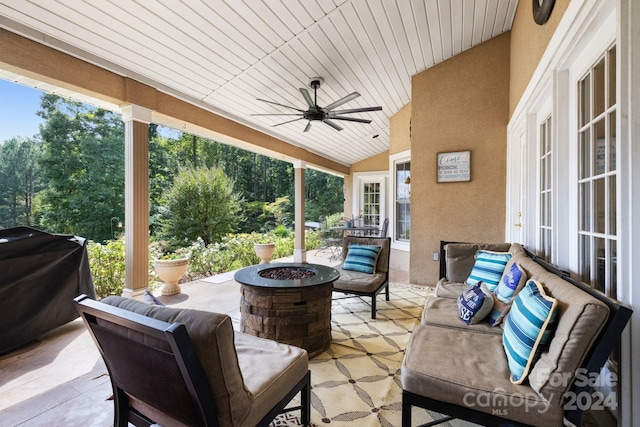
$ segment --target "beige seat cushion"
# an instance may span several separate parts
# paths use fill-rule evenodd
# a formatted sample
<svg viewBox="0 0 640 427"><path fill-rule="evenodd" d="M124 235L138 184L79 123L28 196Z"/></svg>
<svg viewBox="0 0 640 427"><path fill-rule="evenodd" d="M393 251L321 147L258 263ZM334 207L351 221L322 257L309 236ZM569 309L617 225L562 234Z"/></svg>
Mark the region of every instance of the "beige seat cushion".
<svg viewBox="0 0 640 427"><path fill-rule="evenodd" d="M340 277L333 283L333 288L341 290L367 292L374 292L384 283L386 276L384 273L380 272L374 274L370 274L347 270L343 270L342 268L337 268L338 272L340 273Z"/></svg>
<svg viewBox="0 0 640 427"><path fill-rule="evenodd" d="M306 374L308 370L308 355L306 351L300 348L241 333L235 333L235 344L240 368L245 385L253 397L254 401L247 416L242 425L249 427L255 426L269 410L285 397L292 387L300 381Z"/></svg>
<svg viewBox="0 0 640 427"><path fill-rule="evenodd" d="M562 425L563 409L561 405L550 407L547 401L527 385L517 385L510 383L507 359L502 347L502 336L476 332L471 330L459 331L449 328L430 325L420 325L415 328L409 341L401 369L402 390L441 401L459 405L490 414L497 410L503 410L502 415L507 414L509 418L523 423L544 426L555 426Z"/></svg>
<svg viewBox="0 0 640 427"><path fill-rule="evenodd" d="M431 296L426 302L422 317L421 323L425 325L432 325L462 330L473 330L480 333L484 333L496 335L502 335L503 329L499 326L491 327L486 319L479 323L470 325L462 321L460 318L457 305L457 300L448 298L442 298L435 296Z"/></svg>
<svg viewBox="0 0 640 427"><path fill-rule="evenodd" d="M458 282L454 282L450 281L445 278L441 278L438 282L435 289L435 295L439 297L457 300L457 299L463 292L468 287L464 283Z"/></svg>

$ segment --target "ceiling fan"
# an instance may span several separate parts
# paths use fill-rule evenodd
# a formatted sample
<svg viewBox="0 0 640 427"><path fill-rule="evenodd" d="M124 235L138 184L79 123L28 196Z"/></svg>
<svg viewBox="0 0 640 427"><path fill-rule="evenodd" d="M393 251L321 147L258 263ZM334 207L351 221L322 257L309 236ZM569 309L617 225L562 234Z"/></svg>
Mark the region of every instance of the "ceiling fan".
<svg viewBox="0 0 640 427"><path fill-rule="evenodd" d="M325 80L320 77L313 77L308 85L315 91L313 100L306 88L299 88L299 89L309 108L305 110L271 101L263 99L257 98L258 101L269 103L297 111L299 113L279 114L252 114L252 116L300 116L294 119L273 125L274 127L304 119L309 120L303 132L308 132L311 127L311 121L321 121L338 131L344 130L341 126L334 122L334 120L339 120L370 124L371 120L345 116L345 114L357 113L375 111L382 111L382 106L336 110L334 109L360 96L359 92L354 92L324 107L317 106L317 90Z"/></svg>

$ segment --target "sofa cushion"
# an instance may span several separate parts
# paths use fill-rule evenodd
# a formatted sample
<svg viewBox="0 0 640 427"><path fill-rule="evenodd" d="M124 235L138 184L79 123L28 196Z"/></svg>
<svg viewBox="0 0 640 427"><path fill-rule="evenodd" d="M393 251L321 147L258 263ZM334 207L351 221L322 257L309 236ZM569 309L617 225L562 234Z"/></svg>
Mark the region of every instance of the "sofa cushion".
<svg viewBox="0 0 640 427"><path fill-rule="evenodd" d="M489 414L507 411L509 419L529 425L561 426L564 413L561 405L553 407L527 384L515 385L509 381L509 370L507 360L502 349L501 335L481 333L470 329L462 331L430 325L417 325L412 332L401 368L402 389L418 395L476 410Z"/></svg>
<svg viewBox="0 0 640 427"><path fill-rule="evenodd" d="M432 325L462 330L470 329L480 333L486 333L494 335L502 335L502 327L492 327L486 322L481 322L470 325L461 321L457 310L457 300L455 299L438 297L434 295L428 298L425 304L425 308L422 315L421 323L427 325Z"/></svg>
<svg viewBox="0 0 640 427"><path fill-rule="evenodd" d="M492 310L494 302L492 293L487 288L482 281L468 288L460 295L457 301L457 305L460 318L462 321L468 324L477 324L487 316Z"/></svg>
<svg viewBox="0 0 640 427"><path fill-rule="evenodd" d="M169 323L177 322L184 325L194 346L212 392L220 419L231 425L242 425L249 409L252 398L249 391L245 388L234 344L234 333L230 317L223 314L187 309L180 309L150 305L132 299L113 296L101 299L101 302L133 312Z"/></svg>
<svg viewBox="0 0 640 427"><path fill-rule="evenodd" d="M461 295L464 290L468 288L464 283L460 282L454 282L450 281L445 278L441 278L436 285L435 292L436 296L456 300Z"/></svg>
<svg viewBox="0 0 640 427"><path fill-rule="evenodd" d="M503 342L508 361L511 374L511 381L515 384L521 384L526 378L530 370L553 337L555 319L557 315L557 299L547 296L541 284L530 279L520 293L516 296L513 305L506 318L503 336Z"/></svg>
<svg viewBox="0 0 640 427"><path fill-rule="evenodd" d="M471 272L465 283L469 286L475 285L481 281L484 282L488 289L492 292L496 289L504 271L507 263L512 255L508 252L496 252L481 250L476 253L474 264Z"/></svg>
<svg viewBox="0 0 640 427"><path fill-rule="evenodd" d="M348 270L371 274L376 273L376 263L381 250L381 246L371 245L350 244L348 250L348 252L342 266L342 270Z"/></svg>
<svg viewBox="0 0 640 427"><path fill-rule="evenodd" d="M496 326L501 323L503 319L507 314L515 297L525 285L527 280L527 276L523 269L517 264L516 260L513 256L508 263L497 287L494 292L494 306L488 318L489 322L492 326Z"/></svg>

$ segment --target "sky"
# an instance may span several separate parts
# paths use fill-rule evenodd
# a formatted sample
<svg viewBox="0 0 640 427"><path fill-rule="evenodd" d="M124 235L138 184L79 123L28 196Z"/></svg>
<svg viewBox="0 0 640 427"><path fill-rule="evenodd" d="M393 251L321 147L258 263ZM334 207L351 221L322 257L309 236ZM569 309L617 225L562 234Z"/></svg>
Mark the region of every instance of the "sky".
<svg viewBox="0 0 640 427"><path fill-rule="evenodd" d="M39 133L38 125L42 123L42 119L36 114L40 106L40 98L43 93L42 91L0 79L0 143L17 136L29 138Z"/></svg>

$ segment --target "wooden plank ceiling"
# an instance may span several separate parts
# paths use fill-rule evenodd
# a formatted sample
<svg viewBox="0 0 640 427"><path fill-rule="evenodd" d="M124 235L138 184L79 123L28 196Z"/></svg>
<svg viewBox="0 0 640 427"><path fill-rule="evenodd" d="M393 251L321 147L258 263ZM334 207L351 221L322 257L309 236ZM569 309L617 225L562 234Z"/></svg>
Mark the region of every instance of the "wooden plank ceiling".
<svg viewBox="0 0 640 427"><path fill-rule="evenodd" d="M128 76L195 104L346 165L385 151L389 146L389 118L411 100L411 76L510 29L518 0L126 0L0 0L0 27L39 41L122 75ZM313 90L307 85L313 76L323 76L324 82L317 93L317 105L325 106L355 91L362 95L337 109L382 106L382 111L353 114L349 116L373 120L371 124L335 121L345 129L338 131L319 121L313 121L309 132L304 132L307 119L272 127L297 116L251 116L264 113L297 113L293 110L256 100L260 98L304 110L308 108L299 88L306 87L313 98Z"/></svg>

